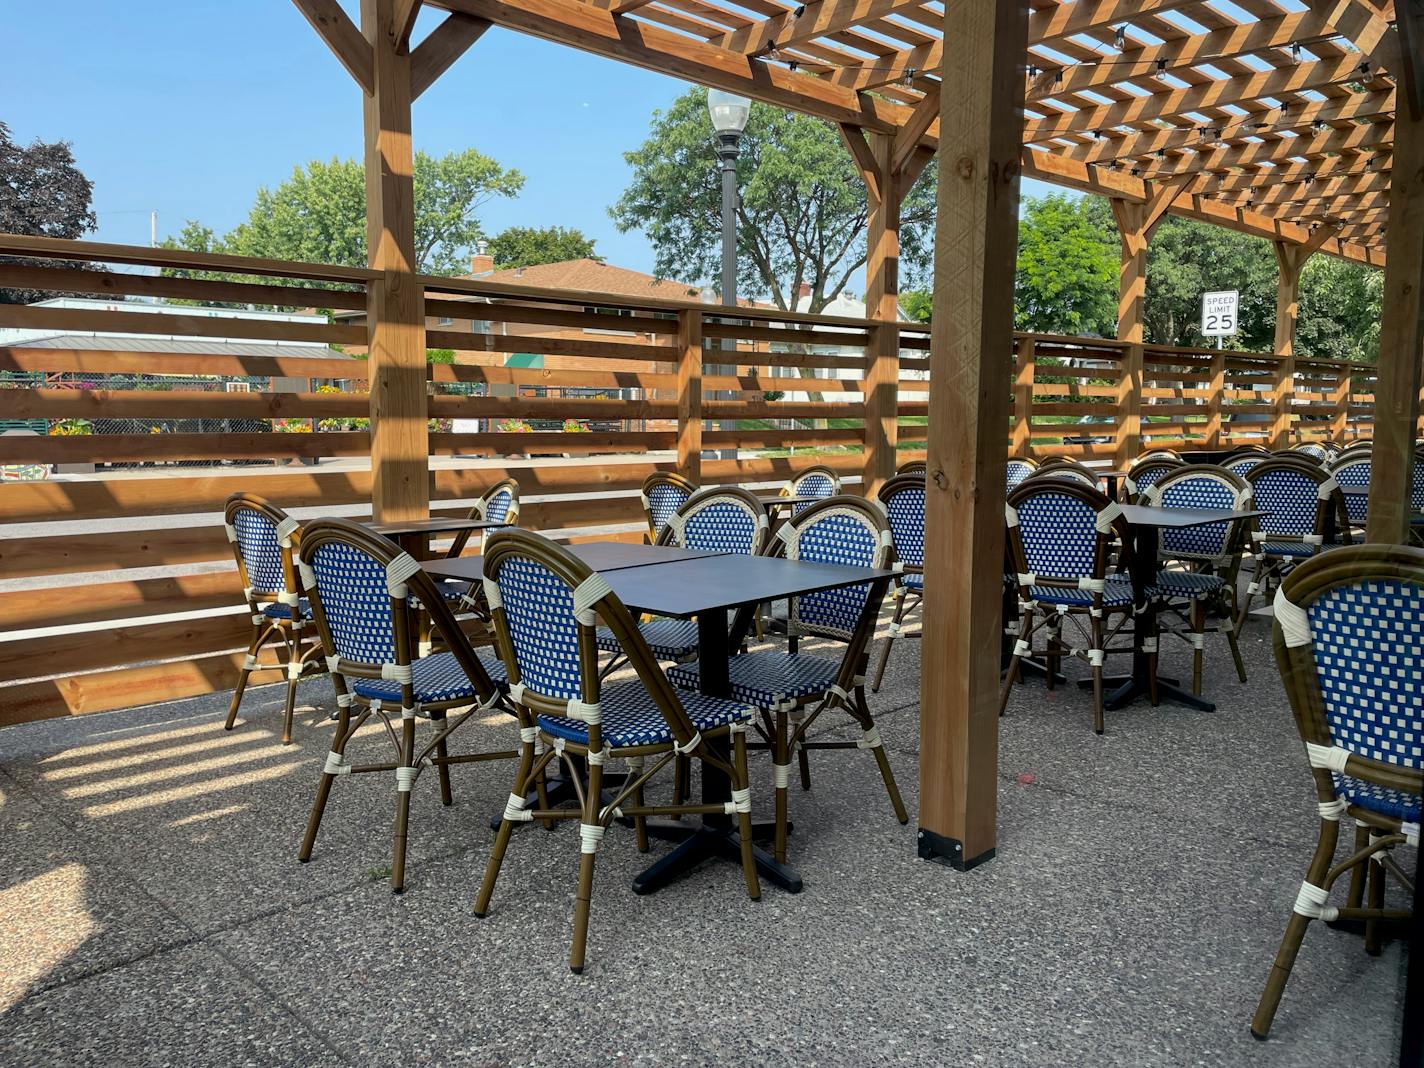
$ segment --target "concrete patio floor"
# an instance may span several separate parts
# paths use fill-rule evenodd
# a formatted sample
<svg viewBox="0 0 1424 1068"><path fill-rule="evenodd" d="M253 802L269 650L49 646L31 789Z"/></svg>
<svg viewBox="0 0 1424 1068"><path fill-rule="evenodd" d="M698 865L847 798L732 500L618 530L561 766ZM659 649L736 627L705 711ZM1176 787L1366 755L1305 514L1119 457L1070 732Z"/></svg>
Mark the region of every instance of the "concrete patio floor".
<svg viewBox="0 0 1424 1068"><path fill-rule="evenodd" d="M897 825L868 754L815 753L813 791L792 790L792 859L807 887L796 897L765 886L761 902L748 902L737 868L719 863L647 899L634 896L628 882L651 858L636 853L631 832L613 828L599 853L587 973L575 978L565 966L578 847L574 828L518 830L488 918L469 912L493 837L486 823L508 793L513 768L503 763L456 768L454 807L441 808L433 775L416 784L407 893L393 897L386 886L392 790L385 776L338 781L311 864L294 859L331 730L329 682L304 682L295 745L280 746L280 689L252 690L235 732L221 731L226 695L0 730L0 1063L7 1065L876 1065L927 1064L1042 1065L1389 1065L1398 1054L1405 954L1396 942L1371 959L1355 936L1312 927L1267 1044L1246 1031L1315 839L1311 784L1268 647L1268 622L1247 633L1248 686L1237 684L1223 642L1209 642L1207 691L1221 706L1212 714L1142 704L1108 716L1107 734L1094 737L1086 694L1033 681L1017 688L1001 733L999 857L967 875L918 860L915 851L919 641L899 642L884 689L871 698L913 821ZM513 732L504 720L467 731L464 748L508 747ZM753 768L759 810L771 802L765 755ZM369 730L357 744L378 753L386 741ZM1163 657L1182 672L1184 654Z"/></svg>

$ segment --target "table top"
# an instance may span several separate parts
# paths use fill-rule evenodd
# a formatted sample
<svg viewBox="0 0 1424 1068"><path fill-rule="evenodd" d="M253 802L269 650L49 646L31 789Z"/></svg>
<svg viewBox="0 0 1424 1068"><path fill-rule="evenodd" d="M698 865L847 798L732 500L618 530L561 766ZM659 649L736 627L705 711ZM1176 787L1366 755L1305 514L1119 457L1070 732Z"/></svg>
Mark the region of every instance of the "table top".
<svg viewBox="0 0 1424 1068"><path fill-rule="evenodd" d="M738 555L723 555L655 566L623 569L605 576L626 606L660 615L687 618L706 612L725 610L835 588L894 578L893 570L793 561L778 558Z"/></svg>
<svg viewBox="0 0 1424 1068"><path fill-rule="evenodd" d="M426 519L365 524L371 529L380 534L390 537L410 535L481 530L509 525L503 522L468 519L464 517L451 516L449 517L433 517Z"/></svg>
<svg viewBox="0 0 1424 1068"><path fill-rule="evenodd" d="M594 570L601 573L628 568L670 563L721 555L715 552L624 542L608 542L594 541L563 546ZM473 582L483 578L483 556L473 555L450 559L446 558L423 561L422 568L437 578L446 578Z"/></svg>
<svg viewBox="0 0 1424 1068"><path fill-rule="evenodd" d="M1348 496L1368 496L1370 490L1370 486L1340 485L1339 488L1343 495Z"/></svg>
<svg viewBox="0 0 1424 1068"><path fill-rule="evenodd" d="M1121 510L1125 519L1132 525L1168 528L1185 528L1219 522L1263 516L1270 513L1259 510L1206 509L1200 508L1170 508L1136 505L1121 505Z"/></svg>

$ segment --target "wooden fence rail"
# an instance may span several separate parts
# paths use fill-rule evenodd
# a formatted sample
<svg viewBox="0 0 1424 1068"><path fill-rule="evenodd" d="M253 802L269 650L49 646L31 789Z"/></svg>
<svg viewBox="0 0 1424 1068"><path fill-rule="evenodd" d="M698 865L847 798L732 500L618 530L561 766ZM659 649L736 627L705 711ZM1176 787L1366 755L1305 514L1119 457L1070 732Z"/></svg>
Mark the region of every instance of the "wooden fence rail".
<svg viewBox="0 0 1424 1068"><path fill-rule="evenodd" d="M0 607L0 724L183 697L233 685L246 624L219 509L233 491L259 494L300 515L370 515L372 484L364 318L371 271L0 235L0 288L28 288L84 299L30 306L0 304L0 421L17 429L0 435ZM453 353L454 363L431 362L427 378L429 495L436 513L459 511L500 477L520 480L526 525L566 536L641 537L638 487L653 470L681 469L701 483L778 483L809 464L829 464L848 480L872 483L916 452L926 437L929 329L754 308L736 310L687 303L423 277L427 347ZM1282 384L1275 356L1144 346L1139 354L1112 340L1021 334L1005 384L1014 401L1005 444L1016 453L1127 462L1136 446L1120 430L1128 410L1139 416L1141 443L1223 448L1246 441L1353 437L1370 433L1373 368L1298 358L1294 378ZM113 270L113 264L200 274L175 278ZM321 315L276 316L262 307L322 309ZM1141 386L1131 386L1133 359L1141 360Z"/></svg>

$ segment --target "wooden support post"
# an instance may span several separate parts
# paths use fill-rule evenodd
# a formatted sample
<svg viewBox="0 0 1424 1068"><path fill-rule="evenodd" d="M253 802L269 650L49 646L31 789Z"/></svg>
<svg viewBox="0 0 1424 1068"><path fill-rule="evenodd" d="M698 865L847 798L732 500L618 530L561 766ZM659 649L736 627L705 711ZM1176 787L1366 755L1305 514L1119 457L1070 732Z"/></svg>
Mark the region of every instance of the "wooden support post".
<svg viewBox="0 0 1424 1068"><path fill-rule="evenodd" d="M367 316L371 428L372 504L377 522L427 517L429 509L427 365L422 287L418 284L415 252L410 56L397 48L386 29L396 23L394 0L361 0L362 29L373 50L373 92L364 101L365 164L368 262L381 276L369 283Z"/></svg>
<svg viewBox="0 0 1424 1068"><path fill-rule="evenodd" d="M956 42L943 59L927 463L924 629L926 643L922 659L919 854L966 870L992 857L996 847L999 657L1004 539L1004 494L1018 197L1023 127L1023 69L1029 4L1024 0L953 4L944 6L944 40Z"/></svg>
<svg viewBox="0 0 1424 1068"><path fill-rule="evenodd" d="M1298 294L1300 277L1309 258L1327 242L1339 233L1339 227L1319 226L1312 231L1310 239L1303 244L1278 240L1273 243L1279 269L1277 290L1274 351L1279 358L1273 389L1274 414L1269 441L1270 449L1288 448L1292 440L1296 364L1295 355L1295 339L1298 315Z"/></svg>
<svg viewBox="0 0 1424 1068"><path fill-rule="evenodd" d="M1340 444L1344 443L1349 431L1349 418L1353 389L1353 377L1349 363L1343 363L1339 368L1336 388L1332 398L1335 408L1331 421L1331 439Z"/></svg>
<svg viewBox="0 0 1424 1068"><path fill-rule="evenodd" d="M894 141L889 135L868 134L868 142L879 179L873 186L867 183L868 208L866 316L871 319L893 324L898 318L901 186L899 174L890 166ZM872 496L883 482L894 474L897 465L898 433L899 329L892 325L874 325L868 331L864 380L864 424L865 458L862 493Z"/></svg>
<svg viewBox="0 0 1424 1068"><path fill-rule="evenodd" d="M1403 95L1396 115L1379 357L1375 393L1371 488L1366 536L1370 542L1404 543L1408 538L1411 514L1412 469L1418 428L1421 362L1424 358L1424 49L1411 49L1405 57L1401 83L1411 90ZM1424 42L1424 2L1401 0L1394 6L1404 41Z"/></svg>
<svg viewBox="0 0 1424 1068"><path fill-rule="evenodd" d="M1141 453L1141 420L1144 355L1142 346L1144 335L1143 321L1149 239L1146 204L1114 198L1110 201L1120 234L1120 291L1117 338L1130 344L1123 352L1116 402L1116 436L1115 465L1125 470Z"/></svg>
<svg viewBox="0 0 1424 1068"><path fill-rule="evenodd" d="M1010 442L1010 455L1032 458L1033 452L1031 433L1036 367L1036 337L1030 334L1020 337L1016 349L1014 395L1014 421Z"/></svg>
<svg viewBox="0 0 1424 1068"><path fill-rule="evenodd" d="M1223 447L1222 437L1223 394L1226 387L1226 359L1224 350L1218 350L1213 355L1210 367L1209 391L1207 420L1204 428L1206 448L1210 450L1219 450Z"/></svg>
<svg viewBox="0 0 1424 1068"><path fill-rule="evenodd" d="M702 314L700 309L685 309L678 312L678 342L679 354L677 375L678 391L678 471L694 483L700 483L703 426L702 413L703 390L702 381L703 348L702 327Z"/></svg>

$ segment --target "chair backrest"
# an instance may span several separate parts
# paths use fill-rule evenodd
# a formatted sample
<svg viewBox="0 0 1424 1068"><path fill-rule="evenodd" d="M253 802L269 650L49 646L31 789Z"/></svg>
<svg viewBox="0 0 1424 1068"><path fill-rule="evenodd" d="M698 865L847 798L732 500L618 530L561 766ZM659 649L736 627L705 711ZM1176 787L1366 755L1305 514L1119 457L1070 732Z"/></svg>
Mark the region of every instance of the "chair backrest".
<svg viewBox="0 0 1424 1068"><path fill-rule="evenodd" d="M588 724L590 750L601 750L600 679L596 627L600 620L613 632L657 708L680 743L691 741L694 731L680 701L649 650L634 619L603 578L562 547L530 531L507 529L492 533L485 551L483 585L492 616L499 652L508 672L511 699L532 713L565 716Z"/></svg>
<svg viewBox="0 0 1424 1068"><path fill-rule="evenodd" d="M480 518L492 522L502 522L512 526L517 526L519 521L519 486L516 480L509 478L496 483L482 496L475 506Z"/></svg>
<svg viewBox="0 0 1424 1068"><path fill-rule="evenodd" d="M293 549L300 527L299 522L262 497L238 492L227 499L224 511L224 528L232 547L246 598L254 610L260 604L281 603L291 606L294 615L298 601L298 586L294 564Z"/></svg>
<svg viewBox="0 0 1424 1068"><path fill-rule="evenodd" d="M896 565L902 570L922 573L924 562L926 484L924 479L913 475L901 475L886 481L881 487L877 496L886 513L891 534Z"/></svg>
<svg viewBox="0 0 1424 1068"><path fill-rule="evenodd" d="M1411 510L1416 513L1424 513L1424 456L1416 455L1412 468L1411 497Z"/></svg>
<svg viewBox="0 0 1424 1068"><path fill-rule="evenodd" d="M482 701L492 698L497 690L471 648L466 637L432 579L411 556L389 540L357 522L341 519L318 519L306 524L297 557L302 590L310 600L313 614L327 657L339 657L334 673L359 678L383 678L401 683L405 707L412 707L410 653L417 632L415 599L430 616L432 626L473 684Z"/></svg>
<svg viewBox="0 0 1424 1068"><path fill-rule="evenodd" d="M805 469L793 476L782 489L782 494L786 496L806 496L824 499L840 493L841 485L839 474L831 468L823 465L816 465ZM809 504L792 505L792 514L796 515L808 508Z"/></svg>
<svg viewBox="0 0 1424 1068"><path fill-rule="evenodd" d="M666 522L656 543L681 548L756 556L765 548L769 529L769 521L765 508L757 498L747 491L738 487L719 487L702 490L686 501Z"/></svg>
<svg viewBox="0 0 1424 1068"><path fill-rule="evenodd" d="M899 465L896 470L896 474L917 474L924 475L927 471L927 460L910 460Z"/></svg>
<svg viewBox="0 0 1424 1068"><path fill-rule="evenodd" d="M1304 462L1324 465L1328 457L1324 450L1314 449L1307 449L1304 445L1291 448L1278 450L1272 453L1273 458L1282 459L1294 459Z"/></svg>
<svg viewBox="0 0 1424 1068"><path fill-rule="evenodd" d="M1334 461L1329 469L1339 485L1343 487L1369 487L1372 473L1372 457L1367 451L1343 456ZM1368 511L1368 496L1355 494L1344 495L1346 510L1351 523L1358 525L1365 523Z"/></svg>
<svg viewBox="0 0 1424 1068"><path fill-rule="evenodd" d="M1006 467L1006 491L1011 490L1033 475L1039 466L1037 461L1028 457L1011 457L1008 461Z"/></svg>
<svg viewBox="0 0 1424 1068"><path fill-rule="evenodd" d="M1054 585L1082 588L1085 581L1102 581L1107 574L1111 536L1117 534L1127 552L1128 532L1119 507L1096 489L1071 481L1037 477L1028 480L1009 495L1006 512L1010 550L1021 586Z"/></svg>
<svg viewBox="0 0 1424 1068"><path fill-rule="evenodd" d="M1148 489L1171 472L1184 466L1184 462L1175 456L1157 455L1148 455L1134 463L1124 481L1125 487L1129 495L1136 499L1142 497Z"/></svg>
<svg viewBox="0 0 1424 1068"><path fill-rule="evenodd" d="M1251 507L1252 497L1251 487L1241 478L1213 465L1185 465L1169 472L1144 492L1143 504L1168 508L1200 508L1246 510ZM1160 532L1160 550L1167 556L1223 561L1239 555L1243 546L1244 520L1233 520L1186 528L1163 528Z"/></svg>
<svg viewBox="0 0 1424 1068"><path fill-rule="evenodd" d="M1225 470L1239 477L1245 477L1245 473L1271 457L1262 450L1238 453L1225 459L1220 465Z"/></svg>
<svg viewBox="0 0 1424 1068"><path fill-rule="evenodd" d="M1344 517L1344 504L1336 480L1319 465L1288 458L1272 458L1248 470L1244 476L1251 488L1255 507L1268 513L1256 520L1252 537L1256 540L1295 540L1317 545L1322 544L1329 509L1334 508Z"/></svg>
<svg viewBox="0 0 1424 1068"><path fill-rule="evenodd" d="M1310 456L1324 463L1329 461L1336 454L1334 447L1326 443L1312 442L1307 442L1296 447L1294 451L1301 454Z"/></svg>
<svg viewBox="0 0 1424 1068"><path fill-rule="evenodd" d="M891 552L892 532L883 510L859 497L844 495L817 502L779 528L777 536L786 560L866 567L885 567ZM870 604L872 583L804 594L791 599L789 617L794 634L829 637L851 642L867 642L881 604Z"/></svg>
<svg viewBox="0 0 1424 1068"><path fill-rule="evenodd" d="M1075 461L1063 458L1055 458L1041 463L1035 471L1025 480L1048 478L1074 481L1096 489L1098 484L1096 475L1089 469Z"/></svg>
<svg viewBox="0 0 1424 1068"><path fill-rule="evenodd" d="M686 478L673 472L658 471L651 474L644 480L641 491L641 501L649 527L650 538L656 542L669 518L697 491L697 487Z"/></svg>
<svg viewBox="0 0 1424 1068"><path fill-rule="evenodd" d="M1286 577L1275 599L1275 651L1300 734L1307 747L1320 803L1335 807L1335 819L1344 812L1337 796L1341 774L1369 786L1352 790L1357 796L1390 790L1418 795L1424 788L1424 599L1424 549L1372 544L1341 548L1303 564Z"/></svg>
<svg viewBox="0 0 1424 1068"><path fill-rule="evenodd" d="M1154 448L1140 455L1137 462L1140 462L1151 459L1167 459L1182 460L1181 455L1177 450L1169 448Z"/></svg>

